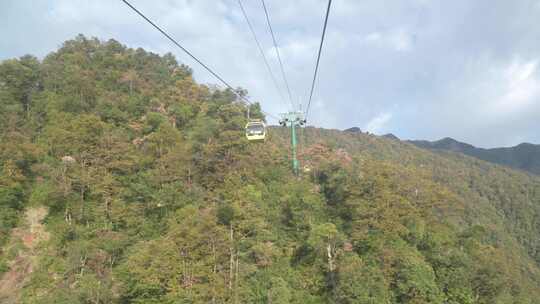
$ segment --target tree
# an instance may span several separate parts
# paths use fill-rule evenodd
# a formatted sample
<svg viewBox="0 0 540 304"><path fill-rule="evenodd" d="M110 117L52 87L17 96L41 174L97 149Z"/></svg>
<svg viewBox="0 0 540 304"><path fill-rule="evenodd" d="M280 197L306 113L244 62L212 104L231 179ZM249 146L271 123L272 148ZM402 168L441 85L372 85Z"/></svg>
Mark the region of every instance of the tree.
<svg viewBox="0 0 540 304"><path fill-rule="evenodd" d="M388 282L381 270L376 266L367 264L354 254L347 254L339 259L338 270L338 276L336 290L336 296L339 303L354 304L391 303L391 294Z"/></svg>

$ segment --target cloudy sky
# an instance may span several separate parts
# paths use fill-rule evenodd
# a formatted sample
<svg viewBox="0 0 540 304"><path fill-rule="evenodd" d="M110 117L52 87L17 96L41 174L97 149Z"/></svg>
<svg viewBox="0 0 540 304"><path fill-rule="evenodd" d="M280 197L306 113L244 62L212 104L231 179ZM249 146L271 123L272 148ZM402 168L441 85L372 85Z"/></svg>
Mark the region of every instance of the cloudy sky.
<svg viewBox="0 0 540 304"><path fill-rule="evenodd" d="M392 133L404 139L437 139L448 136L482 147L509 146L524 142L540 143L540 0L452 0L334 0L318 83L310 113L310 124L321 127L342 129L354 126L377 134ZM1 0L0 5L0 60L30 53L42 57L79 33L104 39L114 38L131 47L142 47L158 53L172 52L180 61L193 67L197 81L204 83L217 83L212 77L125 6L120 0ZM253 100L260 101L267 112L278 113L290 110L274 86L243 18L237 0L131 0L133 4L234 85L248 89ZM327 0L266 0L295 103L306 104ZM242 0L277 78L281 80L275 54L259 0ZM282 82L282 95L287 96Z"/></svg>

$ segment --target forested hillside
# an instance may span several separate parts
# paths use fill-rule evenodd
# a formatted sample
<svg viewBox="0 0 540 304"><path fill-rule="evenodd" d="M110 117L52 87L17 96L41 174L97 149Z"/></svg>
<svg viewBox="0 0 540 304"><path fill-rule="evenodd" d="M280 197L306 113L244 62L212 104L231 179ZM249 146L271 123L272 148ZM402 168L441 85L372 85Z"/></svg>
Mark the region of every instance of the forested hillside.
<svg viewBox="0 0 540 304"><path fill-rule="evenodd" d="M419 147L436 151L443 150L456 152L471 156L497 164L503 165L540 175L540 145L536 145L528 143L523 143L513 147L485 149L483 148L478 148L468 144L462 143L451 138L445 138L440 140L431 142L422 140L411 140L409 142Z"/></svg>
<svg viewBox="0 0 540 304"><path fill-rule="evenodd" d="M272 128L268 142L251 144L243 136L246 108L231 91L195 83L191 69L178 63L172 54L162 56L124 46L113 40L105 42L78 36L41 60L29 56L0 62L0 292L0 302L11 303L409 303L537 303L540 295L540 178L455 154L438 155L392 139L311 128L300 130L300 153L304 168L301 178L290 173L288 129ZM27 219L36 210L48 210L42 224L47 233L37 245L21 231L35 232L41 226ZM27 262L22 278L15 275L22 260ZM257 104L250 113L262 115ZM10 282L11 292L1 293Z"/></svg>

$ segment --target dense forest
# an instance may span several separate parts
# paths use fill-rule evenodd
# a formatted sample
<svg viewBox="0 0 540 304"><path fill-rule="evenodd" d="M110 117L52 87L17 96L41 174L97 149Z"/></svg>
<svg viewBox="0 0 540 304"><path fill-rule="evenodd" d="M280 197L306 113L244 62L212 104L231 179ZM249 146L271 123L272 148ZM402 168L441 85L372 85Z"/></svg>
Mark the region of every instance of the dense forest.
<svg viewBox="0 0 540 304"><path fill-rule="evenodd" d="M436 154L403 142L371 135L313 128L300 129L301 177L294 176L290 169L288 129L271 127L268 142L250 143L243 136L246 108L232 91L195 83L191 68L181 64L170 53L162 56L139 49L130 49L114 40L104 41L78 36L41 60L30 56L0 62L0 279L0 303L256 303L431 303L450 304L537 303L540 296L540 178L458 154ZM262 117L261 109L256 103L249 111Z"/></svg>

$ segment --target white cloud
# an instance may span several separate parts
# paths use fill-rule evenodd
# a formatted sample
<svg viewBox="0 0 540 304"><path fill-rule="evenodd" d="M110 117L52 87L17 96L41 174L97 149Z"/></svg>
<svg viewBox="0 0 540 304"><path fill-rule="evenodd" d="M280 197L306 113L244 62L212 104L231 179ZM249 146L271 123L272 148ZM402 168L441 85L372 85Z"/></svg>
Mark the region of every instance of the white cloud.
<svg viewBox="0 0 540 304"><path fill-rule="evenodd" d="M538 102L540 95L540 80L534 76L538 65L538 60L533 60L528 62L522 63L518 61L513 63L507 67L503 74L506 88L506 92L498 102L497 106L501 112L512 113L518 111L526 111L535 101Z"/></svg>
<svg viewBox="0 0 540 304"><path fill-rule="evenodd" d="M365 130L369 132L378 134L382 131L383 131L386 126L393 116L393 114L389 112L385 112L379 114L373 118L368 122L364 128Z"/></svg>
<svg viewBox="0 0 540 304"><path fill-rule="evenodd" d="M368 42L377 42L381 40L382 38L382 36L380 32L375 32L368 34L365 38L365 40Z"/></svg>
<svg viewBox="0 0 540 304"><path fill-rule="evenodd" d="M371 32L365 36L364 40L366 44L379 47L388 48L397 51L404 52L412 50L413 44L413 34L406 30L402 28L398 28L382 32L380 31Z"/></svg>
<svg viewBox="0 0 540 304"><path fill-rule="evenodd" d="M364 126L373 132L391 132L403 138L422 138L433 139L452 136L480 146L496 146L520 139L540 143L540 133L536 132L540 115L540 39L540 10L534 8L538 0L509 1L467 0L443 1L417 0L394 1L388 0L334 0L310 116L310 124L333 128ZM67 0L45 1L0 1L0 18L10 27L0 27L0 60L30 53L41 57L59 47L62 42L80 33L105 39L113 38L131 47L141 47L157 53L171 52L194 69L196 80L203 83L218 83L215 79L119 1L97 0ZM185 46L233 85L247 88L253 100L260 101L267 112L275 114L289 109L280 99L268 74L236 2L227 0L198 0L156 1L131 0L133 4L167 30ZM267 1L294 100L305 104L308 96L327 0L307 0L287 1L271 0ZM282 90L286 94L260 2L244 0L244 4Z"/></svg>

